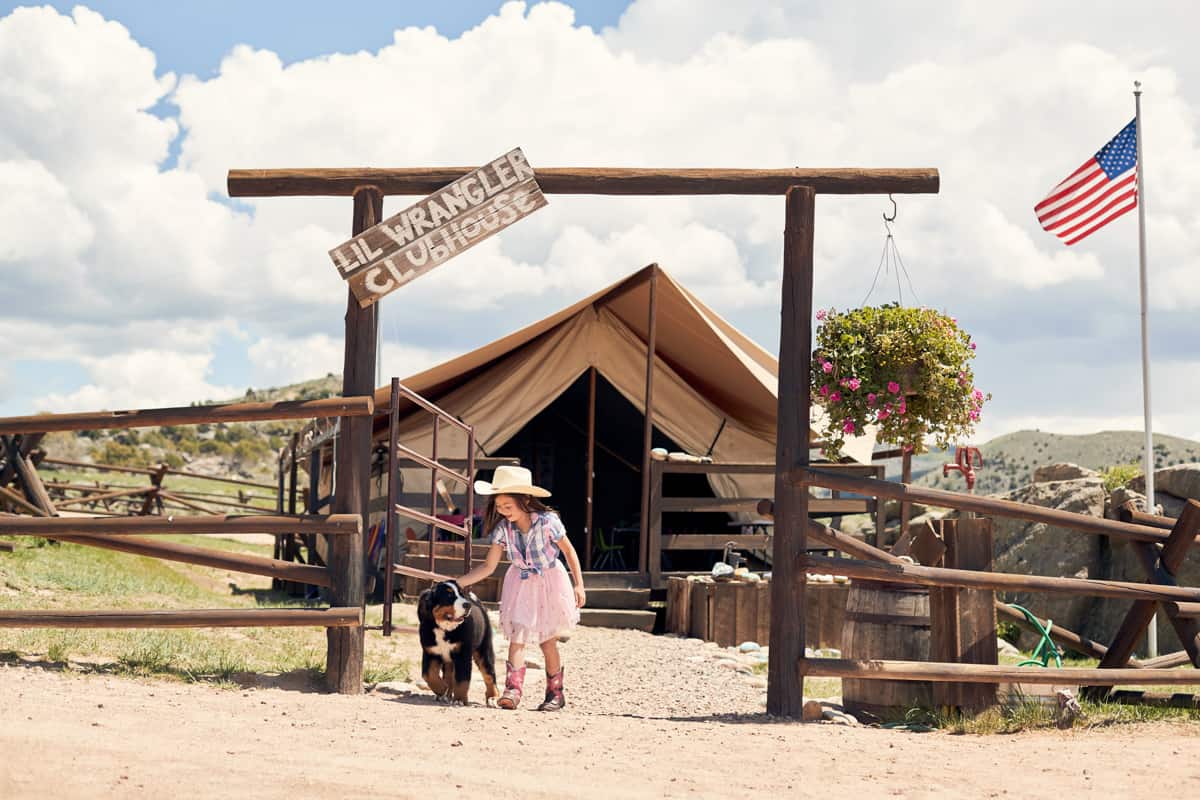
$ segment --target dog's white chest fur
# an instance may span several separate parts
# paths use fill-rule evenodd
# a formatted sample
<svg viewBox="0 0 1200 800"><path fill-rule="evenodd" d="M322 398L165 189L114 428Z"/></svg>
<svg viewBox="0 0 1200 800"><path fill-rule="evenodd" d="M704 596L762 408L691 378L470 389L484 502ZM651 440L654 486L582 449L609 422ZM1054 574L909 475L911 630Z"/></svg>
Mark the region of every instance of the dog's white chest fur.
<svg viewBox="0 0 1200 800"><path fill-rule="evenodd" d="M451 654L459 648L460 643L456 643L448 642L445 637L445 631L439 628L435 628L433 632L434 636L434 645L427 651L448 663L451 659Z"/></svg>

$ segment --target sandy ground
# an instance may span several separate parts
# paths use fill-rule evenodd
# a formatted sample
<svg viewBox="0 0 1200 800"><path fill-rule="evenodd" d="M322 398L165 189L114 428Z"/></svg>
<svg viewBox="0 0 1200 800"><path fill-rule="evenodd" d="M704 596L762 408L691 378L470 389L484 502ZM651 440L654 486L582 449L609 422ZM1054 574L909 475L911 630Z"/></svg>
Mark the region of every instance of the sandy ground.
<svg viewBox="0 0 1200 800"><path fill-rule="evenodd" d="M531 710L541 696L544 676L531 668L527 696L536 701L515 712L473 706L444 707L424 692L390 684L360 696L325 695L295 681L250 679L242 689L67 672L35 662L0 665L0 798L103 797L343 798L352 796L541 798L754 797L1128 797L1195 796L1200 790L1200 724L1171 724L981 737L773 721L762 714L762 679L719 663L717 650L696 641L621 631L581 629L563 646L569 707L556 715Z"/></svg>

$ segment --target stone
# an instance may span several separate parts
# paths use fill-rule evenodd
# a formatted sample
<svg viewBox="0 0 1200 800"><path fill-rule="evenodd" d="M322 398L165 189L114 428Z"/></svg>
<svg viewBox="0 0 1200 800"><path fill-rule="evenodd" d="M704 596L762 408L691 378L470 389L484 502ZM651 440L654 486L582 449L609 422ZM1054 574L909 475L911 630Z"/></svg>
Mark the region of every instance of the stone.
<svg viewBox="0 0 1200 800"><path fill-rule="evenodd" d="M1195 499L1200 500L1200 463L1187 463L1155 470L1155 485L1156 497L1161 491L1182 499ZM1137 492L1145 494L1145 476L1138 476L1129 482L1127 486Z"/></svg>
<svg viewBox="0 0 1200 800"><path fill-rule="evenodd" d="M1103 577L1104 561L1100 537L1042 523L1031 523L1015 518L995 517L994 521L995 545L995 572L1034 575ZM1109 641L1115 628L1096 621L1096 614L1104 604L1115 605L1110 601L1084 596L1020 592L997 593L1000 600L1021 604L1034 612L1080 634L1102 641ZM1000 495L1002 499L1100 517L1104 515L1107 498L1102 479L1097 476L1086 476L1078 479L1038 483ZM1018 646L1028 650L1036 645L1036 636L1023 631Z"/></svg>
<svg viewBox="0 0 1200 800"><path fill-rule="evenodd" d="M805 702L802 708L802 721L809 722L819 721L823 719L824 708L820 702L815 700L810 700Z"/></svg>
<svg viewBox="0 0 1200 800"><path fill-rule="evenodd" d="M1022 655L1019 649L1005 639L997 638L997 645L998 653L1000 656L1019 657Z"/></svg>
<svg viewBox="0 0 1200 800"><path fill-rule="evenodd" d="M732 576L734 572L734 568L730 565L724 562L716 562L712 568L712 578L727 578Z"/></svg>
<svg viewBox="0 0 1200 800"><path fill-rule="evenodd" d="M1033 473L1033 483L1045 483L1099 477L1099 472L1071 463L1057 463L1038 467Z"/></svg>
<svg viewBox="0 0 1200 800"><path fill-rule="evenodd" d="M414 683L402 681L389 681L379 683L374 686L374 691L392 694L405 695L411 694L418 691L418 686Z"/></svg>
<svg viewBox="0 0 1200 800"><path fill-rule="evenodd" d="M1119 509L1127 503L1132 503L1134 510L1146 512L1146 499L1144 494L1136 491L1127 485L1117 487L1110 493L1109 502L1109 510L1107 516L1114 519L1119 518Z"/></svg>
<svg viewBox="0 0 1200 800"><path fill-rule="evenodd" d="M758 643L751 641L745 641L738 648L740 652L744 653L755 652L762 649Z"/></svg>
<svg viewBox="0 0 1200 800"><path fill-rule="evenodd" d="M824 708L822 714L824 719L838 725L855 726L859 725L857 718L850 714L830 708Z"/></svg>

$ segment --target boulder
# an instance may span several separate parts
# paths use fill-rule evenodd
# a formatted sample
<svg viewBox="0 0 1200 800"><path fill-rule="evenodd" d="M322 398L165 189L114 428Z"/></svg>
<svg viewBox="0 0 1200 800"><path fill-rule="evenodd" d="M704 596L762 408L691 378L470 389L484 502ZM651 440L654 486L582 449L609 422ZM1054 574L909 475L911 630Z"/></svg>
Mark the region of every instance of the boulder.
<svg viewBox="0 0 1200 800"><path fill-rule="evenodd" d="M1195 499L1200 500L1200 463L1188 463L1155 470L1155 488L1156 494L1163 492L1182 499ZM1138 476L1129 482L1127 486L1137 492L1145 494L1145 476Z"/></svg>
<svg viewBox="0 0 1200 800"><path fill-rule="evenodd" d="M997 516L994 520L995 544L995 570L1001 572L1067 577L1102 578L1103 565L1101 538L1069 529ZM1003 499L1100 517L1104 514L1107 494L1100 476L1086 476L1078 479L1037 483L999 496ZM1098 599L1081 596L1014 592L1000 594L1000 599L1022 605L1044 618L1048 617L1060 624L1083 635L1092 635L1106 642L1113 631L1095 629L1091 622ZM1036 644L1035 637L1023 632L1019 645L1024 650Z"/></svg>
<svg viewBox="0 0 1200 800"><path fill-rule="evenodd" d="M1035 471L1033 477L1034 483L1041 483L1074 480L1099 476L1099 472L1071 463L1057 463L1038 467Z"/></svg>
<svg viewBox="0 0 1200 800"><path fill-rule="evenodd" d="M1132 502L1134 510L1146 512L1146 499L1144 493L1138 492L1127 486L1117 486L1110 494L1109 511L1106 516L1115 519L1119 518L1118 510L1128 502Z"/></svg>

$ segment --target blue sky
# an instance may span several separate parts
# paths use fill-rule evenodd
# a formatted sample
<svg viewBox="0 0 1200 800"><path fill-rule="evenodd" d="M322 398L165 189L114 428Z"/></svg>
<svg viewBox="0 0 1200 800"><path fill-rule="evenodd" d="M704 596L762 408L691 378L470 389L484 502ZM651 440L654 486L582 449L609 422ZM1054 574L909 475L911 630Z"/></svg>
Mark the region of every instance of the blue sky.
<svg viewBox="0 0 1200 800"><path fill-rule="evenodd" d="M498 10L504 0L392 0L358 0L352 3L319 2L315 0L220 0L165 2L142 0L96 0L82 4L124 25L136 40L155 52L160 70L207 77L215 73L221 60L236 43L272 50L288 63L336 52L349 53L361 50L376 50L390 42L394 28L433 25L441 34L455 38ZM622 0L577 0L566 3L575 9L577 24L598 27L614 25L628 4ZM0 1L0 17L19 6L48 5L68 14L79 2L19 3Z"/></svg>
<svg viewBox="0 0 1200 800"><path fill-rule="evenodd" d="M1031 206L1132 117L1132 80L1144 81L1155 418L1158 431L1200 438L1190 398L1199 392L1200 230L1200 53L1189 38L1200 13L1163 0L1131 8L1111 0L1072 7L1026 0L1000 5L884 2L825 4L779 0L636 0L613 3L354 3L258 2L57 4L25 10L0 4L0 338L29 344L0 354L0 414L179 404L340 371L345 290L324 253L347 236L349 214L345 199L228 200L224 177L231 167L479 164L519 144L535 166L936 166L943 176L940 195L900 198L895 235L921 302L952 312L979 342L977 377L995 399L985 410L981 438L1027 426L1067 433L1141 426L1136 221L1130 214L1071 249L1039 229ZM383 301L384 375L412 373L528 324L654 261L771 352L777 348L782 211L778 198L614 199L554 196L548 207ZM861 303L878 263L887 198L821 196L818 205L816 303L844 308Z"/></svg>

